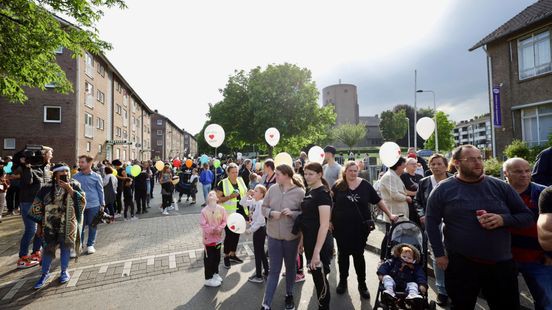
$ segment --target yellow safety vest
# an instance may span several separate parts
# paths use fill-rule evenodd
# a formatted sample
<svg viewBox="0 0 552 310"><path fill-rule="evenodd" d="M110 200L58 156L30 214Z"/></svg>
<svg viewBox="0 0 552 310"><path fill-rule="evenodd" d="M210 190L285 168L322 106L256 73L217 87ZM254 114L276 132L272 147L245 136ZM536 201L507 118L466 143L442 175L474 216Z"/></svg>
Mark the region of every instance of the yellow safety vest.
<svg viewBox="0 0 552 310"><path fill-rule="evenodd" d="M228 214L233 213L237 211L238 207L238 203L239 203L237 198L233 198L222 204ZM234 187L228 178L222 180L223 193L225 197L229 196L234 193L235 188ZM237 177L238 189L241 197L244 198L247 193L247 187L241 177ZM244 207L245 214L248 215L249 211L247 207Z"/></svg>

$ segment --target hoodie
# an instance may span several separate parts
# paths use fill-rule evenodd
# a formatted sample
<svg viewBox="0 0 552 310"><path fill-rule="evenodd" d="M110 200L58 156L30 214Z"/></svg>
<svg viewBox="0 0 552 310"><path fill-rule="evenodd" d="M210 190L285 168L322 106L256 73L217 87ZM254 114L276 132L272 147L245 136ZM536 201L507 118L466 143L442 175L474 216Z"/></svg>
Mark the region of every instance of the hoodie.
<svg viewBox="0 0 552 310"><path fill-rule="evenodd" d="M283 187L279 184L275 184L268 189L268 190L263 201L262 208L262 213L267 219L267 235L273 239L290 241L298 238L298 235L293 234L292 231L295 220L301 212L301 204L305 195L304 189L294 186L286 192L283 191ZM291 216L286 216L282 214L279 219L275 219L269 216L271 211L281 211L286 208L289 208L292 212Z"/></svg>
<svg viewBox="0 0 552 310"><path fill-rule="evenodd" d="M200 225L202 229L203 233L203 241L204 245L209 246L213 246L217 244L222 242L223 238L223 232L227 222L227 217L226 210L222 206L218 205L212 206L208 205L203 208L201 212Z"/></svg>

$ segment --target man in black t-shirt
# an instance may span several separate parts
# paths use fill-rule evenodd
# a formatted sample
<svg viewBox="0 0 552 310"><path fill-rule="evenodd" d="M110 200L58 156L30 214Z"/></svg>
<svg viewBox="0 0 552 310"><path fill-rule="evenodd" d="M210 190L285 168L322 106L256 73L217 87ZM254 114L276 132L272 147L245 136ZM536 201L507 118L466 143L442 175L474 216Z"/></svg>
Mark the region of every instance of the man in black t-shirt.
<svg viewBox="0 0 552 310"><path fill-rule="evenodd" d="M549 251L552 251L552 186L550 186L541 192L539 200L539 204L540 214L537 225L538 227L538 233L539 241L544 250ZM548 262L552 263L552 255L551 256L549 252L546 254Z"/></svg>

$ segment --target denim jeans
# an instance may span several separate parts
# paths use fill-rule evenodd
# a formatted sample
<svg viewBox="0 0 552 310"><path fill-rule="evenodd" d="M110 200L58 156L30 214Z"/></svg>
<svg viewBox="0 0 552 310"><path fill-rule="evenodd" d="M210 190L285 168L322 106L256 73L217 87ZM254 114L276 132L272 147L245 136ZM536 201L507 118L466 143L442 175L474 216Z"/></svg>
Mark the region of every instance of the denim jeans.
<svg viewBox="0 0 552 310"><path fill-rule="evenodd" d="M518 263L518 268L521 273L522 274L534 300L535 309L552 310L552 266L548 266L538 263Z"/></svg>
<svg viewBox="0 0 552 310"><path fill-rule="evenodd" d="M88 235L87 246L94 246L96 237L97 227L92 227L91 224L94 218L95 218L99 211L100 207L98 206L99 207L86 208L84 212L83 228L82 230L81 239L81 243L84 244L84 240L85 228L88 227Z"/></svg>
<svg viewBox="0 0 552 310"><path fill-rule="evenodd" d="M212 186L211 184L202 184L202 187L204 199L204 203L207 203L207 198L208 194L211 190Z"/></svg>
<svg viewBox="0 0 552 310"><path fill-rule="evenodd" d="M282 265L282 261L284 262L286 269L286 295L293 295L293 290L296 274L296 262L299 239L289 241L274 239L268 236L269 269L269 274L266 286L264 300L263 304L269 306L270 306L279 281Z"/></svg>
<svg viewBox="0 0 552 310"><path fill-rule="evenodd" d="M68 268L69 263L70 259L70 248L65 245L62 239L58 242L60 246L60 252L61 270L62 272L67 270ZM53 258L54 257L46 253L44 253L42 260L42 273L44 274L49 273L50 268Z"/></svg>
<svg viewBox="0 0 552 310"><path fill-rule="evenodd" d="M22 218L24 225L24 232L20 244L19 257L23 257L28 255L28 249L32 239L33 242L32 252L40 251L41 245L41 239L35 236L37 228L37 224L33 221L27 216L29 212L32 207L32 203L28 202L23 202L19 204Z"/></svg>

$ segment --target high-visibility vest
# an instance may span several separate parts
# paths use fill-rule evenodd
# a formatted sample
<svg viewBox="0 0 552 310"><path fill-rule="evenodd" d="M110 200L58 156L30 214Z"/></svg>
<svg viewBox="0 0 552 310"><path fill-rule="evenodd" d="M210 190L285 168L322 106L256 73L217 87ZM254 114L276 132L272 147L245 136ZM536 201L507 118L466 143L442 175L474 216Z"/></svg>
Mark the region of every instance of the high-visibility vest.
<svg viewBox="0 0 552 310"><path fill-rule="evenodd" d="M233 213L237 211L238 207L238 203L239 203L237 198L233 198L223 203L223 206L228 214ZM234 187L228 178L222 180L223 193L225 197L229 196L234 193L235 188ZM242 198L247 194L247 187L241 177L238 177L237 180L239 193ZM248 208L244 207L245 214L248 216L249 212Z"/></svg>

